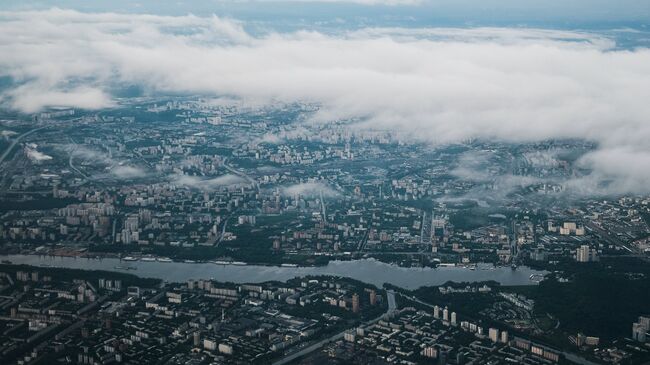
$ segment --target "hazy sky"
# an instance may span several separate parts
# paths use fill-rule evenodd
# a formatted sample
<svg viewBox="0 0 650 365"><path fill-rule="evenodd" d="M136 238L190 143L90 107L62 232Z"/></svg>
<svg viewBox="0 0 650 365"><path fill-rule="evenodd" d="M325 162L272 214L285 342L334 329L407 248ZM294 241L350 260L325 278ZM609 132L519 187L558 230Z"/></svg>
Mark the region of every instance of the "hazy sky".
<svg viewBox="0 0 650 365"><path fill-rule="evenodd" d="M313 21L301 19L296 7L272 5L273 10L265 14L259 4L214 1L215 9L248 9L250 16L234 17L223 11L200 11L197 5L170 5L154 9L151 1L131 9L127 2L111 1L109 6L91 2L93 9L82 7L86 2L58 2L59 8L39 9L35 2L2 2L5 11L0 12L0 81L0 102L2 106L30 113L54 104L91 109L113 106L117 90L135 86L147 94L172 93L235 97L259 103L306 101L322 105L312 121L325 123L339 118L356 118L362 121L358 128L396 128L415 140L438 144L474 138L519 142L563 138L582 138L598 143L598 150L585 156L579 163L595 171L583 185L610 179L617 192L650 192L650 51L644 22L638 18L647 12L641 1L617 1L615 8L602 1L543 1L552 4L549 9L539 10L540 2L481 1L481 8L469 1L406 3L410 4L383 6L364 0L364 4L303 4L331 9L332 14L365 14L346 27L348 20ZM394 13L410 12L424 18L431 9L445 9L434 16L460 17L467 10L467 18L502 19L530 14L530 19L549 17L556 26L524 26L520 24L472 26L466 21L454 26L444 22L410 20L402 14L397 22L386 18L392 8ZM571 17L601 25L588 27L566 25ZM527 3L526 7L516 6L509 12L497 11L507 3ZM612 18L629 25L613 24Z"/></svg>
<svg viewBox="0 0 650 365"><path fill-rule="evenodd" d="M54 6L93 12L102 11L172 15L184 15L190 13L201 15L212 14L282 24L318 26L318 22L330 21L336 19L355 24L369 23L374 24L387 22L405 25L410 24L435 26L455 24L480 25L520 25L558 27L582 27L622 25L648 26L650 15L650 1L646 0L441 0L293 0L284 1L264 0L219 0L181 1L147 0L135 1L127 0L95 1L77 0L3 0L0 4L0 10L46 9Z"/></svg>

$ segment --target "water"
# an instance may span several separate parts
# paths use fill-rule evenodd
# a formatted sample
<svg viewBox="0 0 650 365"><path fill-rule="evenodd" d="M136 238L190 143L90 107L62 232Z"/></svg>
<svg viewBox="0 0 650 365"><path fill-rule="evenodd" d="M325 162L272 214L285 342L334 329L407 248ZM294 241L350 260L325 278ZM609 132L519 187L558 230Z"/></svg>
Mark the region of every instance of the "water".
<svg viewBox="0 0 650 365"><path fill-rule="evenodd" d="M219 265L211 263L151 262L136 261L128 262L113 258L95 259L30 255L7 255L0 258L16 264L25 264L37 266L48 265L55 267L94 270L103 270L125 272L143 277L159 278L171 282L181 282L190 279L212 279L224 282L247 283L257 283L267 281L285 281L295 277L311 275L327 275L348 277L378 286L388 283L408 289L413 289L423 286L439 285L448 281L463 282L472 282L493 280L504 285L527 285L534 284L530 279L530 274L545 274L523 266L513 270L509 267L494 267L490 265L480 265L474 270L462 267L416 268L405 268L380 262L373 259L367 259L352 261L332 261L327 266L317 267L286 267L251 265L242 266L232 265ZM136 270L115 269L116 266L138 268Z"/></svg>

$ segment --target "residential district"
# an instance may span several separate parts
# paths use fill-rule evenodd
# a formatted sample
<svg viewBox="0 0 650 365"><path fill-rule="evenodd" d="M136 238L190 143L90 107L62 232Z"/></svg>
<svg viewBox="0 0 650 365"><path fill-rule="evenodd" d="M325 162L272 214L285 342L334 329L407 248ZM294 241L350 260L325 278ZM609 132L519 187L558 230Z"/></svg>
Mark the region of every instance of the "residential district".
<svg viewBox="0 0 650 365"><path fill-rule="evenodd" d="M613 196L586 190L589 171L576 162L595 145L578 139L516 144L474 140L439 146L421 143L406 132L359 127L353 119L318 123L309 120L319 106L301 103L253 107L235 103L216 103L197 98L160 100L141 98L95 112L60 107L29 115L1 111L0 118L0 251L4 256L2 283L2 363L143 363L152 358L161 363L323 363L444 363L457 364L642 363L649 360L648 319L650 312L650 196ZM106 274L56 271L64 269L20 266L8 257L25 257L117 258L124 262L178 262L226 265L324 266L333 261L374 259L407 269L449 267L472 271L481 265L517 270L524 267L540 270L525 285L509 286L498 282L453 283L410 290L393 286L375 287L343 277L302 277L287 282L221 283L204 277L185 283L159 282L124 274L129 264L114 268L121 280Z"/></svg>

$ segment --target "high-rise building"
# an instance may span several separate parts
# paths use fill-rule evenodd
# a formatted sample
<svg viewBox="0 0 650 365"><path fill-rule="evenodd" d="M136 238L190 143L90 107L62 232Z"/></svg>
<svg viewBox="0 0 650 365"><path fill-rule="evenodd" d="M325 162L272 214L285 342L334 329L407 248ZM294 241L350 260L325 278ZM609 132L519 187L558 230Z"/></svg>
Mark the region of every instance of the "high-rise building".
<svg viewBox="0 0 650 365"><path fill-rule="evenodd" d="M488 336L491 341L495 343L497 343L499 340L499 330L495 328L489 328Z"/></svg>
<svg viewBox="0 0 650 365"><path fill-rule="evenodd" d="M437 348L433 347L425 347L422 351L422 355L428 358L437 358L438 354L438 352Z"/></svg>
<svg viewBox="0 0 650 365"><path fill-rule="evenodd" d="M370 290L369 297L369 301L372 306L376 305L377 301L377 297L376 292L375 290Z"/></svg>
<svg viewBox="0 0 650 365"><path fill-rule="evenodd" d="M595 249L591 249L589 245L581 245L576 251L576 261L579 262L587 262L596 261L598 260L597 253Z"/></svg>
<svg viewBox="0 0 650 365"><path fill-rule="evenodd" d="M448 322L449 320L449 311L447 307L445 307L443 311L443 321Z"/></svg>
<svg viewBox="0 0 650 365"><path fill-rule="evenodd" d="M353 313L358 313L359 311L360 304L359 301L359 295L355 293L352 297L352 309Z"/></svg>
<svg viewBox="0 0 650 365"><path fill-rule="evenodd" d="M440 307L436 305L435 307L434 305L434 308L433 315L435 319L439 319L440 317Z"/></svg>
<svg viewBox="0 0 650 365"><path fill-rule="evenodd" d="M451 312L451 320L450 318L451 325L456 326L457 324L457 316L456 312Z"/></svg>
<svg viewBox="0 0 650 365"><path fill-rule="evenodd" d="M642 342L647 342L650 337L650 317L640 316L638 322L633 323L632 332L632 337L635 341Z"/></svg>
<svg viewBox="0 0 650 365"><path fill-rule="evenodd" d="M344 339L347 343L348 342L354 343L356 340L356 336L354 332L350 331L346 331L344 335Z"/></svg>

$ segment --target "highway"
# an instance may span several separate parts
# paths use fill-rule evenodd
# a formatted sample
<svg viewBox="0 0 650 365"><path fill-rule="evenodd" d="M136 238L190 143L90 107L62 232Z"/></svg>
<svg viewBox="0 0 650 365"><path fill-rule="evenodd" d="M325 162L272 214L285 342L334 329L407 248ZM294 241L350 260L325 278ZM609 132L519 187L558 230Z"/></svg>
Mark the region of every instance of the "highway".
<svg viewBox="0 0 650 365"><path fill-rule="evenodd" d="M75 146L75 150L71 151L70 154L68 164L71 169L76 172L80 175L86 179L90 179L90 177L84 173L75 166L74 165L73 161L74 155L74 153L76 149L76 143L70 139Z"/></svg>
<svg viewBox="0 0 650 365"><path fill-rule="evenodd" d="M319 349L326 344L332 342L342 339L345 333L351 329L347 329L330 337L315 343L289 355L273 363L273 365L281 365L286 364L296 359L306 355ZM397 309L395 298L395 292L392 290L387 290L388 309L386 313L362 324L362 326L367 326L378 322L385 314L389 314Z"/></svg>
<svg viewBox="0 0 650 365"><path fill-rule="evenodd" d="M615 235L607 231L596 224L589 222L585 224L588 229L595 233L608 243L622 248L626 250L629 254L623 256L635 257L650 263L650 258L647 257L644 252L640 251L633 246L625 243ZM620 257L620 255L616 255Z"/></svg>
<svg viewBox="0 0 650 365"><path fill-rule="evenodd" d="M245 173L234 168L230 166L226 163L228 159L224 159L223 163L223 167L230 172L245 179L255 187L258 191L259 193L259 187L255 179L254 179Z"/></svg>
<svg viewBox="0 0 650 365"><path fill-rule="evenodd" d="M223 240L226 232L228 220L233 216L234 212L233 213L226 217L224 220L222 229L218 239L215 245L215 247L218 247L219 245Z"/></svg>
<svg viewBox="0 0 650 365"><path fill-rule="evenodd" d="M22 138L27 136L37 131L48 127L44 126L42 127L36 128L26 132L22 134L15 138L11 144L0 157L0 164L4 161L11 151L15 146Z"/></svg>

